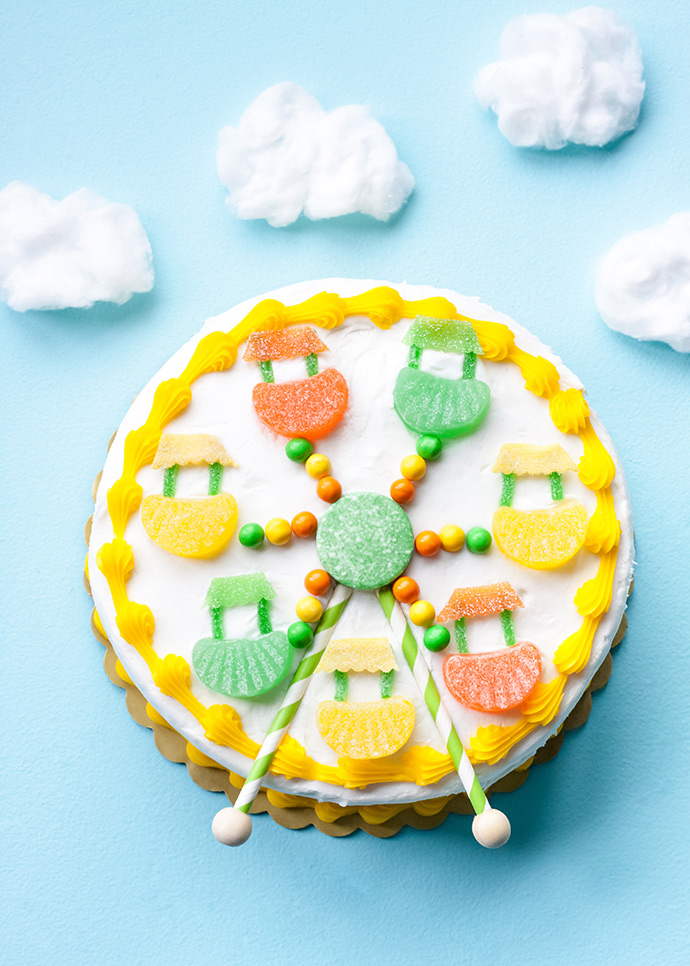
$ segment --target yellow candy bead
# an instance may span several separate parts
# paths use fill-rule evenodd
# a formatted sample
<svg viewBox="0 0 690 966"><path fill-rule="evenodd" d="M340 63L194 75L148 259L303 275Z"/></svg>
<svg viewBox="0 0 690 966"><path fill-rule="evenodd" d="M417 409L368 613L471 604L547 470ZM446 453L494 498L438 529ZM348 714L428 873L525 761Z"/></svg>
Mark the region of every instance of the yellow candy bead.
<svg viewBox="0 0 690 966"><path fill-rule="evenodd" d="M463 548L465 541L465 533L459 526L450 524L442 527L439 532L442 548L448 552L457 552Z"/></svg>
<svg viewBox="0 0 690 966"><path fill-rule="evenodd" d="M292 533L291 525L286 519L280 518L273 518L266 524L265 531L266 537L270 543L279 546L286 544L290 541Z"/></svg>
<svg viewBox="0 0 690 966"><path fill-rule="evenodd" d="M410 606L409 617L413 624L426 627L432 624L436 615L435 609L429 600L418 600Z"/></svg>
<svg viewBox="0 0 690 966"><path fill-rule="evenodd" d="M309 476L315 479L320 479L330 474L331 466L329 458L323 454L315 453L310 456L306 461L305 466L307 472Z"/></svg>
<svg viewBox="0 0 690 966"><path fill-rule="evenodd" d="M319 620L323 613L323 608L318 599L312 596L306 596L299 600L296 606L296 614L299 619L307 623L313 623Z"/></svg>
<svg viewBox="0 0 690 966"><path fill-rule="evenodd" d="M426 471L426 461L421 457L417 455L410 455L402 460L400 467L402 476L408 480L415 482L423 478Z"/></svg>

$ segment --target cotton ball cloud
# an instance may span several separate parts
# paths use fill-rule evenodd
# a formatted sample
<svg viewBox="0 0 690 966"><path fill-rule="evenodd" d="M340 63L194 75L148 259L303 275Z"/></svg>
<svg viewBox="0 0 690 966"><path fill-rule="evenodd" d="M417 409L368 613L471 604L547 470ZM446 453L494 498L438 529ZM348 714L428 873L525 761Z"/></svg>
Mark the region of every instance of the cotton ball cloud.
<svg viewBox="0 0 690 966"><path fill-rule="evenodd" d="M414 186L414 180L407 166L399 160L395 145L382 126L363 105L348 105L327 113L311 94L295 83L280 83L266 90L247 108L237 127L225 127L218 133L217 166L219 178L229 191L227 203L240 219L266 219L273 227L283 227L295 221L301 213L313 221L358 212L386 221L403 206Z"/></svg>
<svg viewBox="0 0 690 966"><path fill-rule="evenodd" d="M672 215L665 223L623 237L610 250L599 264L595 290L595 300L602 318L613 329L638 339L665 341L679 352L690 352L690 211Z"/></svg>
<svg viewBox="0 0 690 966"><path fill-rule="evenodd" d="M91 307L97 300L124 304L135 293L147 292L153 287L152 248L136 213L131 207L106 201L87 189L81 189L59 201L29 185L14 181L0 191L0 298L17 311Z"/></svg>
<svg viewBox="0 0 690 966"><path fill-rule="evenodd" d="M603 147L636 127L644 91L642 56L635 33L616 13L597 7L584 7L565 16L546 14L519 16L508 22L501 39L502 60L483 67L475 79L475 93L483 108L490 108L497 114L499 131L515 146L560 149L569 143Z"/></svg>

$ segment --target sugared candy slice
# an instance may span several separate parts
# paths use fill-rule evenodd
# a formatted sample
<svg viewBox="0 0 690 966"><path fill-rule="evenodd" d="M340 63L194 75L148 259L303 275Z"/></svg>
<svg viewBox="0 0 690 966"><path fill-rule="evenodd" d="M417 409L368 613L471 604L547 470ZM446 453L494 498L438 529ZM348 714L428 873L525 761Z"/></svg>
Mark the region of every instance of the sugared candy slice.
<svg viewBox="0 0 690 966"><path fill-rule="evenodd" d="M162 434L152 465L153 468L168 468L176 465L180 466L218 463L224 466L235 466L236 464L229 455L218 438L210 434Z"/></svg>
<svg viewBox="0 0 690 966"><path fill-rule="evenodd" d="M576 500L565 499L548 508L535 510L521 510L510 507L500 507L495 511L493 519L493 531L496 542L502 553L526 567L540 570L555 569L568 562L583 546L587 528L587 515L584 506Z"/></svg>
<svg viewBox="0 0 690 966"><path fill-rule="evenodd" d="M412 733L415 722L415 705L407 698L397 696L368 702L322 701L318 706L316 715L318 730L326 743L339 754L352 759L374 759L386 757L401 749Z"/></svg>
<svg viewBox="0 0 690 966"><path fill-rule="evenodd" d="M455 589L447 603L438 615L437 619L439 623L494 614L524 606L519 596L508 582L500 582L494 584Z"/></svg>
<svg viewBox="0 0 690 966"><path fill-rule="evenodd" d="M529 695L539 679L541 671L541 656L534 644L527 642L520 642L514 646L496 652L475 654L454 654L445 659L443 667L443 677L449 691L460 704L474 710L486 712L502 712L519 706Z"/></svg>
<svg viewBox="0 0 690 966"><path fill-rule="evenodd" d="M388 672L397 669L397 664L389 641L385 638L344 638L330 641L316 670L323 672L327 671L356 672Z"/></svg>
<svg viewBox="0 0 690 966"><path fill-rule="evenodd" d="M192 661L195 673L205 685L215 691L230 697L251 698L266 693L279 684L289 669L294 653L284 631L274 631L254 639L225 639L205 638L197 642L193 650Z"/></svg>
<svg viewBox="0 0 690 966"><path fill-rule="evenodd" d="M238 513L236 501L230 494L222 493L213 496L192 498L180 498L157 495L149 495L143 500L141 508L141 519L148 536L163 549L179 556L195 558L205 558L214 556L224 549L231 537L236 525Z"/></svg>
<svg viewBox="0 0 690 966"><path fill-rule="evenodd" d="M278 434L289 437L303 437L311 441L329 434L342 418L347 407L348 389L344 377L335 369L329 368L311 378L285 383L259 383L254 387L252 397L256 413L264 423Z"/></svg>
<svg viewBox="0 0 690 966"><path fill-rule="evenodd" d="M260 572L228 577L213 578L205 599L205 606L212 608L230 608L252 604L256 604L262 600L270 600L276 597L276 593L265 575Z"/></svg>
<svg viewBox="0 0 690 966"><path fill-rule="evenodd" d="M472 353L476 355L484 354L471 322L463 320L443 319L421 316L417 316L402 341L406 345L415 345L421 349L431 349L447 353Z"/></svg>
<svg viewBox="0 0 690 966"><path fill-rule="evenodd" d="M457 437L473 433L482 422L489 408L490 392L486 383L475 379L456 380L440 377L420 369L405 367L398 374L394 391L394 405L399 416L410 429L421 434L431 434L441 439Z"/></svg>
<svg viewBox="0 0 690 966"><path fill-rule="evenodd" d="M514 444L504 444L492 469L494 473L513 474L520 476L547 476L555 472L560 473L576 470L575 462L560 444L542 445L516 443Z"/></svg>
<svg viewBox="0 0 690 966"><path fill-rule="evenodd" d="M264 361L294 358L311 354L316 354L326 351L327 347L310 326L278 330L260 331L255 332L250 335L244 355L244 359L250 361Z"/></svg>

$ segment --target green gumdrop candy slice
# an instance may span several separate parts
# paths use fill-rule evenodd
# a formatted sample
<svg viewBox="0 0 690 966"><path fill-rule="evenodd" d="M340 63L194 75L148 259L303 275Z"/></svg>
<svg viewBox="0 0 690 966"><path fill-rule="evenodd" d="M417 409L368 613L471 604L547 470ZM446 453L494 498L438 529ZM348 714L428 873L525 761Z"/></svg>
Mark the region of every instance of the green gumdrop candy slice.
<svg viewBox="0 0 690 966"><path fill-rule="evenodd" d="M442 439L458 437L474 433L487 414L490 401L490 392L487 384L476 379L453 380L437 376L423 370L405 367L398 375L394 391L394 405L399 416L410 429L420 434L432 434Z"/></svg>
<svg viewBox="0 0 690 966"><path fill-rule="evenodd" d="M289 643L287 635L282 631L275 631L255 639L223 639L205 638L198 641L193 650L192 660L194 671L202 682L213 690L230 697L252 698L270 691L281 682L290 667L294 652Z"/></svg>

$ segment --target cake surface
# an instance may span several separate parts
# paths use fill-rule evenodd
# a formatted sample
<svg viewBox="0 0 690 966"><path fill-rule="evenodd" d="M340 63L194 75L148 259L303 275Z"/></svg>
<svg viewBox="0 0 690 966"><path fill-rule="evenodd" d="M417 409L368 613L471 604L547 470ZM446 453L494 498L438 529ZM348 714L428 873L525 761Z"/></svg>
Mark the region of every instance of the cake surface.
<svg viewBox="0 0 690 966"><path fill-rule="evenodd" d="M203 754L246 777L303 653L291 641L307 573L325 569L348 593L327 649L262 784L270 789L345 805L413 802L462 792L460 779L389 620L390 584L402 573L413 580L438 616L432 627L451 632L444 650L423 650L441 699L485 789L529 759L563 723L604 659L621 621L631 577L633 548L629 499L613 445L570 371L526 329L482 303L447 290L360 280L328 279L283 288L211 319L157 374L134 401L113 442L98 491L89 551L89 576L100 621L128 675L158 714ZM401 477L401 462L415 453L420 438L441 440L441 455L411 470ZM284 522L312 513L318 524L315 535L284 532ZM324 482L299 460L311 449L331 461ZM243 545L239 535L254 522L269 536L260 546ZM434 537L451 524L448 548L432 554ZM289 439L308 440L304 452L285 458ZM425 626L408 622L419 648L424 648ZM465 547L452 546L459 528L467 534ZM315 594L328 608L328 592Z"/></svg>

